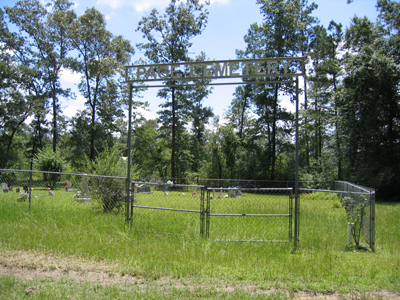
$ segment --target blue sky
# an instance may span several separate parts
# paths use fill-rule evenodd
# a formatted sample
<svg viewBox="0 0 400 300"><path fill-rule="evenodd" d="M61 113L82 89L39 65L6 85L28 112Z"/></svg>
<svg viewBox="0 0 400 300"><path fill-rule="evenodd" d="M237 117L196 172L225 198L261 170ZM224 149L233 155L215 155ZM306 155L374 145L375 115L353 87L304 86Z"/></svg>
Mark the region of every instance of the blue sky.
<svg viewBox="0 0 400 300"><path fill-rule="evenodd" d="M246 48L243 38L252 23L262 23L262 18L255 0L211 0L211 4L208 8L209 12L208 25L201 35L192 40L193 46L190 50L193 56L197 55L203 50L210 60L236 59L235 50ZM107 29L115 35L121 35L131 41L132 45L143 41L141 33L136 31L138 22L155 7L160 13L164 11L170 0L78 0L73 2L78 15L84 14L85 9L93 6L106 16L107 24ZM377 12L375 6L377 0L354 0L352 4L347 4L347 0L313 0L319 7L313 13L326 28L331 20L342 23L345 28L349 26L351 18L356 15L360 17L366 16L372 20L376 20ZM231 101L235 86L219 86L214 88L212 95L204 101L204 106L211 106L216 114L222 118L224 111L228 109ZM63 113L68 116L74 115L77 110L84 108L84 98L76 91L77 100L62 101ZM150 111L146 113L146 117L156 117L156 113L159 109L158 105L164 101L156 97L157 89L151 89L141 95L150 103ZM76 85L79 79L79 75L64 71L62 78L62 85L76 90ZM2 0L2 6L13 6L16 1ZM136 61L143 56L138 49L132 61ZM291 110L291 106L286 99L281 105Z"/></svg>

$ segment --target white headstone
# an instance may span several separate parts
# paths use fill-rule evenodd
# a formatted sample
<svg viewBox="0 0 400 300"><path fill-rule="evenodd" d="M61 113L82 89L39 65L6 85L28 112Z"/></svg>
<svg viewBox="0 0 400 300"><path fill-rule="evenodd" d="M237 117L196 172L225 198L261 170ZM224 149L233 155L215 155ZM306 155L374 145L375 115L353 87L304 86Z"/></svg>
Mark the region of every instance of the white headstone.
<svg viewBox="0 0 400 300"><path fill-rule="evenodd" d="M1 182L1 192L5 191L3 190L8 190L8 184L3 182L2 184Z"/></svg>

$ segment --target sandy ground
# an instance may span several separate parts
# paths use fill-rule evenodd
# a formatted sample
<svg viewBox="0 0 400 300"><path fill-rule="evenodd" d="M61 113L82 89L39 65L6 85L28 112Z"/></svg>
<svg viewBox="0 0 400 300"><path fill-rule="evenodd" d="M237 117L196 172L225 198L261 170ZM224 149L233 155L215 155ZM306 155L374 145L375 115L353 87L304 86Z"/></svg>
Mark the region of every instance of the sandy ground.
<svg viewBox="0 0 400 300"><path fill-rule="evenodd" d="M73 279L79 281L89 281L106 285L140 285L144 288L152 286L163 290L167 293L175 289L186 289L213 288L209 286L200 286L188 278L180 279L176 279L169 277L163 277L150 281L133 274L125 274L118 271L117 266L93 260L86 260L73 257L63 257L40 252L24 251L3 251L0 255L0 276L5 275L12 275L18 278L29 280L35 279L50 278L54 280L67 279ZM386 299L391 300L400 299L400 294L385 290L381 291L374 291L360 295L355 294L349 295L339 295L338 293L318 295L305 291L297 292L294 296L295 299L306 300L325 300L348 299ZM216 291L232 292L239 289L252 293L262 293L267 294L277 291L273 289L268 290L262 289L253 284L230 285L221 282L214 287ZM27 293L31 292L35 293L35 287L31 287Z"/></svg>

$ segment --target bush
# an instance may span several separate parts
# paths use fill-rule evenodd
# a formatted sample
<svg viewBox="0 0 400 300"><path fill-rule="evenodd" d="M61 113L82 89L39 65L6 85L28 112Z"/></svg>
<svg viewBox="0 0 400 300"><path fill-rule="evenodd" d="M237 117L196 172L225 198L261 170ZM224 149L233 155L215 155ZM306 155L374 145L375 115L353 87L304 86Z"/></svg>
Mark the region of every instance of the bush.
<svg viewBox="0 0 400 300"><path fill-rule="evenodd" d="M16 182L17 178L16 173L13 171L5 171L0 173L0 183L6 182L9 186L14 184Z"/></svg>
<svg viewBox="0 0 400 300"><path fill-rule="evenodd" d="M116 208L121 208L125 200L126 190L126 180L119 178L92 177L90 181L92 187L92 191L90 194L93 200L100 204L104 212L110 212ZM93 161L91 161L87 158L88 173L92 174L108 176L125 177L127 176L127 163L121 157L122 152L119 146L115 145L112 149L107 149L98 155L98 157ZM135 171L131 169L132 177Z"/></svg>
<svg viewBox="0 0 400 300"><path fill-rule="evenodd" d="M39 151L34 160L34 163L40 171L55 172L62 172L67 166L66 162L59 151L54 152L49 146ZM61 180L61 174L43 173L43 178L49 188L53 189L58 181Z"/></svg>

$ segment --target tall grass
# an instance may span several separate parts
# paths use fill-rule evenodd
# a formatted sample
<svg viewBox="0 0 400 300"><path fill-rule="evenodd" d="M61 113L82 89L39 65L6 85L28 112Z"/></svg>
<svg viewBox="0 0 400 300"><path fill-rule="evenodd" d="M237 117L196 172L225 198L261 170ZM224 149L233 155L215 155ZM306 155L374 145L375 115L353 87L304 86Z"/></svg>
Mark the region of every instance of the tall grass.
<svg viewBox="0 0 400 300"><path fill-rule="evenodd" d="M91 204L77 203L70 193L57 189L53 197L45 190L33 190L32 207L30 213L27 202L17 202L17 193L0 193L0 250L33 250L111 262L118 265L121 272L138 274L148 278L159 278L165 276L180 278L192 277L196 280L206 280L211 283L215 280L224 280L232 282L251 282L267 289L271 287L284 288L291 290L306 289L325 292L338 291L387 289L399 291L400 275L400 231L397 226L400 219L400 204L378 204L376 210L377 220L376 231L376 253L346 249L347 222L344 209L335 205L337 199L323 199L319 197L302 197L301 207L300 240L299 248L294 251L291 243L263 243L217 242L212 239L198 237L200 215L181 212L166 212L163 216L150 209L144 209L134 213L141 214L140 221L132 224L126 224L124 213L105 213ZM194 210L199 209L199 201L190 198L186 200L175 198L177 207L184 205L178 201L191 201ZM214 235L223 235L222 229L239 228L236 224L231 224L221 222L220 228ZM277 222L271 225L271 229L288 225ZM154 234L158 231L178 233L176 234ZM266 226L256 222L245 226Z"/></svg>

